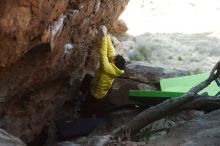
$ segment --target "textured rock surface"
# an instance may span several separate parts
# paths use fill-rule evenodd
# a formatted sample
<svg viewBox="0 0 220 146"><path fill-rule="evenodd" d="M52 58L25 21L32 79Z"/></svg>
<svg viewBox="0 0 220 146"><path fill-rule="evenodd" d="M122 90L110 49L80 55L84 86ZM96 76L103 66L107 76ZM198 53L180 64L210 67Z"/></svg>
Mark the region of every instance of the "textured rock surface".
<svg viewBox="0 0 220 146"><path fill-rule="evenodd" d="M112 88L107 96L108 99L115 105L121 105L125 104L134 103L134 101L130 100L128 94L129 90L148 90L158 90L158 88L152 85L152 86L149 85L145 83L142 83L140 82L127 79L115 79L115 81L112 87Z"/></svg>
<svg viewBox="0 0 220 146"><path fill-rule="evenodd" d="M57 109L62 105L65 100L74 95L79 83L76 79L81 78L84 72L93 72L97 65L98 51L97 51L99 42L97 35L99 25L106 25L110 31L128 2L128 0L114 0L110 1L90 0L78 1L80 0L49 0L45 1L41 0L0 0L0 46L1 50L0 57L0 88L1 114L0 127L13 134L19 137L26 142L30 142L37 137L44 127L53 117ZM64 47L67 43L71 44L73 48L65 49ZM70 79L71 86L66 85Z"/></svg>
<svg viewBox="0 0 220 146"><path fill-rule="evenodd" d="M1 129L0 130L0 145L3 146L26 146L26 144L21 141L21 140L14 136Z"/></svg>
<svg viewBox="0 0 220 146"><path fill-rule="evenodd" d="M152 84L154 85L159 83L160 79L172 77L183 76L183 75L187 75L187 72L178 70L165 68L159 67L155 67L147 65L146 65L144 61L140 61L138 62L134 62L128 65L127 65L125 73L123 76L125 78L129 78L129 79L141 82L148 84Z"/></svg>
<svg viewBox="0 0 220 146"><path fill-rule="evenodd" d="M128 28L125 22L121 19L117 21L113 24L113 28L111 30L112 33L116 35L116 34L120 34L125 33L128 29Z"/></svg>
<svg viewBox="0 0 220 146"><path fill-rule="evenodd" d="M115 105L131 104L136 102L138 101L130 100L128 94L129 90L159 90L159 83L160 79L171 77L180 76L186 75L187 73L183 71L171 69L167 69L160 67L147 66L139 61L138 63L132 63L127 65L125 70L125 74L124 74L120 77L116 79L115 80L113 85L107 97L110 102Z"/></svg>
<svg viewBox="0 0 220 146"><path fill-rule="evenodd" d="M220 131L220 126L219 122L220 116L220 110L218 110L205 115L202 115L190 121L186 122L182 122L177 124L172 128L170 130L167 134L168 135L163 136L151 141L148 145L151 146L168 146L166 145L173 146L205 146L210 145L215 146L219 146L220 144L219 140L220 136L219 137Z"/></svg>

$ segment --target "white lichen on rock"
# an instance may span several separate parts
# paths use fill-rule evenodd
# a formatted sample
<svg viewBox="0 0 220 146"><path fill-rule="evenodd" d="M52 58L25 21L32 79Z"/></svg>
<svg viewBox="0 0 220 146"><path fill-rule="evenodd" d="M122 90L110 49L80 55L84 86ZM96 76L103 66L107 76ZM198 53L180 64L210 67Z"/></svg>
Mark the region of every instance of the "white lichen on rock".
<svg viewBox="0 0 220 146"><path fill-rule="evenodd" d="M66 15L61 14L57 21L56 21L49 27L50 35L50 44L52 49L53 49L54 45L56 41L56 40L59 36L62 31L63 25L63 23L66 17Z"/></svg>

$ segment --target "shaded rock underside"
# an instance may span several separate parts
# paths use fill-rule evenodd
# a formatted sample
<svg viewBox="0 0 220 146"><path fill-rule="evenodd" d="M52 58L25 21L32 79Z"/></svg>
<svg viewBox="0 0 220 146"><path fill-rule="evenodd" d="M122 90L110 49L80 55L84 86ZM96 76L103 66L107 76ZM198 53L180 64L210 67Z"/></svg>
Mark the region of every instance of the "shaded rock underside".
<svg viewBox="0 0 220 146"><path fill-rule="evenodd" d="M16 1L12 0L0 0L0 46L1 50L0 57L0 99L1 103L0 112L1 116L0 127L13 134L19 137L25 142L29 142L36 138L49 121L53 119L58 108L69 98L75 94L79 84L78 78L81 78L84 72L88 72L93 73L98 63L98 46L99 42L98 25L106 25L110 31L115 33L116 27L114 24L121 23L117 21L119 16L127 4L129 0L114 0L110 1L96 0L86 0L82 1L76 0L20 0ZM65 44L71 44L74 48L65 49Z"/></svg>

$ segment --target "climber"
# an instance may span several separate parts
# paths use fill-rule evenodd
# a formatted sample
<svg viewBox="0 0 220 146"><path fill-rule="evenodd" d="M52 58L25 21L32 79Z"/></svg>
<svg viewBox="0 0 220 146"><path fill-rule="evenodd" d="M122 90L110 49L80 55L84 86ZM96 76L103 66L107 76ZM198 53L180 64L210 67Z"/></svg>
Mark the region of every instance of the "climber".
<svg viewBox="0 0 220 146"><path fill-rule="evenodd" d="M85 103L83 107L83 110L87 110L86 111L95 113L97 115L101 115L103 114L103 110L106 106L105 97L111 87L114 80L114 78L121 76L124 72L125 64L125 59L120 55L115 55L115 50L112 44L110 36L107 33L107 28L104 26L100 26L101 39L100 52L100 67L96 70L95 75L94 77L88 74L85 75L80 88L81 94L86 94L86 98Z"/></svg>

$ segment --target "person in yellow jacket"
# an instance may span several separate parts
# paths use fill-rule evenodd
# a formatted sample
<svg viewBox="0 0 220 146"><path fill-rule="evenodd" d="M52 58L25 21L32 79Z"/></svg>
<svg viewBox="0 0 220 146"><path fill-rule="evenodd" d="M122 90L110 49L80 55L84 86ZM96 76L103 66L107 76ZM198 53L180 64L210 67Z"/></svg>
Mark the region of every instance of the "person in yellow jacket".
<svg viewBox="0 0 220 146"><path fill-rule="evenodd" d="M100 67L96 70L94 78L93 78L91 83L90 88L91 95L97 99L102 99L107 93L111 86L113 82L114 78L121 76L124 72L123 70L125 67L125 62L124 58L120 55L115 56L115 51L113 46L109 35L105 34L105 27L102 28L103 32L103 36L104 35L101 40L100 53Z"/></svg>
<svg viewBox="0 0 220 146"><path fill-rule="evenodd" d="M86 85L87 87L85 88L89 88L89 90L85 89L90 93L88 93L85 105L83 108L87 108L90 112L92 110L99 113L99 112L103 112L101 107L99 106L105 106L103 100L106 95L111 87L113 82L115 78L120 76L124 73L125 65L125 59L120 55L116 55L115 50L112 44L110 36L107 33L107 29L105 26L101 26L101 43L99 51L100 55L100 62L99 60L100 65L98 69L96 70L94 78L90 75L86 74L84 78L85 79L86 77L86 83L81 83L84 84L88 84Z"/></svg>

